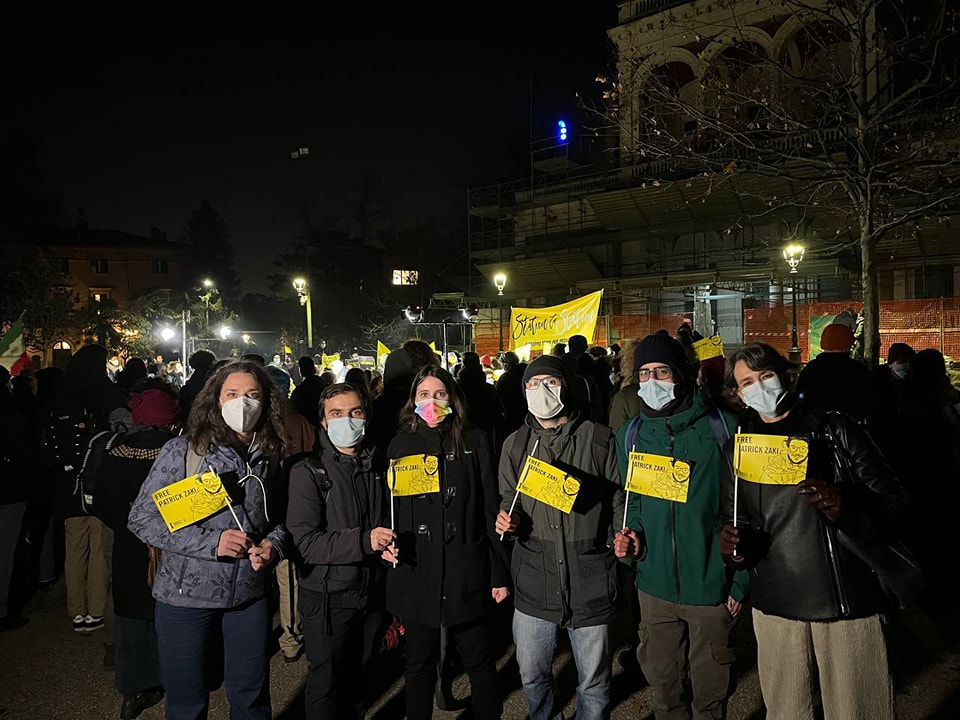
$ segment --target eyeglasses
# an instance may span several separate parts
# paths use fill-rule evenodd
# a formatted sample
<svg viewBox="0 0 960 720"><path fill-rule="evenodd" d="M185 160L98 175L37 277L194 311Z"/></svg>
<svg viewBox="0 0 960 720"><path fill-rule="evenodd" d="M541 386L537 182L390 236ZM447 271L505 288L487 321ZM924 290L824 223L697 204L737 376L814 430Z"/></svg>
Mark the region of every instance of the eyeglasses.
<svg viewBox="0 0 960 720"><path fill-rule="evenodd" d="M641 382L645 382L650 379L651 375L660 380L666 380L672 378L673 374L672 369L668 366L659 366L652 369L641 369L635 372L634 376L637 381Z"/></svg>
<svg viewBox="0 0 960 720"><path fill-rule="evenodd" d="M548 377L541 380L536 378L532 378L525 383L525 389L532 390L538 388L542 383L549 388L554 389L560 388L562 385L562 379L555 377Z"/></svg>

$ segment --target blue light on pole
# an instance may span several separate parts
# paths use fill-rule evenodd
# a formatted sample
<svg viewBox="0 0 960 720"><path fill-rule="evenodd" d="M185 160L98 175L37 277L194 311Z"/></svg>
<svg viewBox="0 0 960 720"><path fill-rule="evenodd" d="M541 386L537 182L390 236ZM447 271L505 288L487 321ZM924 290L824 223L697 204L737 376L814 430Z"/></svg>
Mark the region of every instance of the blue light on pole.
<svg viewBox="0 0 960 720"><path fill-rule="evenodd" d="M560 120L557 124L558 130L558 136L559 142L563 143L567 142L567 126L564 120Z"/></svg>

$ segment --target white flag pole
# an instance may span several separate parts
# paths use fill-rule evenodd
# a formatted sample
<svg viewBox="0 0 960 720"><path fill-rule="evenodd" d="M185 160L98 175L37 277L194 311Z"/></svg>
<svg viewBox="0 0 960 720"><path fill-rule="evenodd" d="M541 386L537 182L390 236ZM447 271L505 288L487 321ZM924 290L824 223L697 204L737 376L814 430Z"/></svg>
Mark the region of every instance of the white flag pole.
<svg viewBox="0 0 960 720"><path fill-rule="evenodd" d="M394 495L396 479L394 467L391 462L390 470L392 481L390 487L390 529L395 532L395 508ZM397 562L395 561L391 564L395 569L397 566ZM394 548L396 547L394 542Z"/></svg>
<svg viewBox="0 0 960 720"><path fill-rule="evenodd" d="M238 526L238 527L241 532L245 532L241 522L238 517L232 505L232 501L228 493L227 506L230 512ZM208 462L208 469L221 484L222 489L222 482L217 474Z"/></svg>
<svg viewBox="0 0 960 720"><path fill-rule="evenodd" d="M629 497L630 493L629 486L629 482L625 481L625 488L626 496L622 527L624 531L627 530L627 515L629 504ZM627 480L629 480L631 463L630 457L635 451L635 442L632 446L630 455L628 455L627 472Z"/></svg>
<svg viewBox="0 0 960 720"><path fill-rule="evenodd" d="M518 479L518 482L515 489L515 494L509 509L508 516L512 517L515 507L519 497L523 474L521 470L521 475ZM538 447L539 442L539 438L537 438L532 452L530 456L534 456ZM506 533L502 533L500 536L500 542L502 542Z"/></svg>

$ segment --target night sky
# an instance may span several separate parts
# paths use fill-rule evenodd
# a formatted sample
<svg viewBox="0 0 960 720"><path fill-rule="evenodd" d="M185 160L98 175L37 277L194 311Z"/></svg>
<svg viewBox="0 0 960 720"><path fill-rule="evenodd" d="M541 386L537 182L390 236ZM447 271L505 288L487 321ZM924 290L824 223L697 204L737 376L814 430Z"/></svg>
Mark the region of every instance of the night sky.
<svg viewBox="0 0 960 720"><path fill-rule="evenodd" d="M615 1L472 3L242 3L238 2L126 3L107 9L101 2L4 2L0 17L4 93L3 132L38 146L43 188L60 194L68 223L83 206L91 227L116 229L146 235L154 225L176 238L193 208L205 197L223 214L236 251L244 292L264 292L264 246L269 257L297 234L305 207L314 220L336 217L348 193L366 180L376 187L397 223L427 216L463 228L467 187L523 176L529 164L531 67L535 138L549 137L558 118L576 118L574 93L595 93L594 77L612 62L605 32L616 20ZM293 160L289 153L301 145L310 147L310 156Z"/></svg>

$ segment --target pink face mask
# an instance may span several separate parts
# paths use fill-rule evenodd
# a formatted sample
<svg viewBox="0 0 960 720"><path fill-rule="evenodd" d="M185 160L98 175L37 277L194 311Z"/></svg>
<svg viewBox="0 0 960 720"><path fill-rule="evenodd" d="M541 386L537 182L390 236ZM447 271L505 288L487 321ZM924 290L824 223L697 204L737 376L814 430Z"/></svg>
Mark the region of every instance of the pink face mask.
<svg viewBox="0 0 960 720"><path fill-rule="evenodd" d="M429 425L433 426L438 424L448 415L452 413L452 408L449 407L449 402L444 400L429 399L417 402L415 412Z"/></svg>

